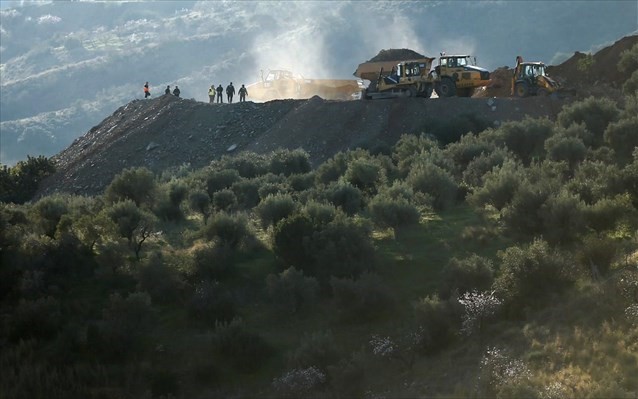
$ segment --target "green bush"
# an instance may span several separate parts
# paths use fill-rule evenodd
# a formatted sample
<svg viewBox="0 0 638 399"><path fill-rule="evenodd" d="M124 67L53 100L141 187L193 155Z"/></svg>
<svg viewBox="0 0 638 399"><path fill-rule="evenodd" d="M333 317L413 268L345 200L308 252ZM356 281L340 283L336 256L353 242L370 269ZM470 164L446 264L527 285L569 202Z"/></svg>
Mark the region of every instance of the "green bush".
<svg viewBox="0 0 638 399"><path fill-rule="evenodd" d="M290 267L277 275L273 274L268 275L266 279L266 283L268 295L273 301L293 314L303 307L313 304L318 296L319 290L319 285L317 281L314 277L305 277L301 271L297 271L294 267Z"/></svg>
<svg viewBox="0 0 638 399"><path fill-rule="evenodd" d="M451 259L442 271L441 282L439 288L439 293L443 299L449 298L454 292L458 295L473 291L485 291L491 287L494 277L494 268L492 260L474 254L466 258L461 259L455 258Z"/></svg>
<svg viewBox="0 0 638 399"><path fill-rule="evenodd" d="M314 366L326 371L328 366L337 362L340 357L340 353L338 349L333 335L331 331L324 332L316 332L304 335L296 349L292 351L288 355L288 366L292 368L304 368Z"/></svg>
<svg viewBox="0 0 638 399"><path fill-rule="evenodd" d="M396 228L404 226L418 224L420 218L420 214L417 207L404 198L398 197L385 192L377 195L369 202L368 207L372 216L372 220L380 226Z"/></svg>
<svg viewBox="0 0 638 399"><path fill-rule="evenodd" d="M204 224L207 224L207 221L211 213L211 208L210 197L206 192L202 191L193 191L189 196L189 205L191 209L202 214L203 216Z"/></svg>
<svg viewBox="0 0 638 399"><path fill-rule="evenodd" d="M622 90L625 95L630 96L637 96L638 90L638 70L633 72L629 79L626 80L622 87Z"/></svg>
<svg viewBox="0 0 638 399"><path fill-rule="evenodd" d="M9 339L14 342L22 340L27 340L31 338L44 339L46 340L51 339L59 332L63 322L59 300L52 297L46 297L33 300L21 300L13 312L9 320Z"/></svg>
<svg viewBox="0 0 638 399"><path fill-rule="evenodd" d="M435 295L420 299L414 306L415 318L416 322L419 327L421 336L420 342L422 351L429 354L435 353L441 351L454 342L460 330L461 326L462 307L456 298L452 298L444 301Z"/></svg>
<svg viewBox="0 0 638 399"><path fill-rule="evenodd" d="M299 174L294 174L289 176L288 179L289 184L292 189L297 192L300 192L311 189L313 186L314 188L315 177L314 173L310 172L311 173Z"/></svg>
<svg viewBox="0 0 638 399"><path fill-rule="evenodd" d="M344 175L348 167L348 155L342 152L339 152L329 159L317 167L315 174L316 181L321 184L328 184L337 181L340 177Z"/></svg>
<svg viewBox="0 0 638 399"><path fill-rule="evenodd" d="M622 164L631 162L634 149L638 146L638 123L638 116L635 117L623 119L617 122L610 123L604 133L604 139L615 152L618 157L618 162Z"/></svg>
<svg viewBox="0 0 638 399"><path fill-rule="evenodd" d="M229 212L233 211L237 205L237 199L234 192L229 189L223 189L214 193L212 199L212 203L216 211L220 211Z"/></svg>
<svg viewBox="0 0 638 399"><path fill-rule="evenodd" d="M567 244L576 240L583 231L585 226L584 203L577 197L569 193L564 189L560 193L550 196L541 207L539 214L543 224L543 237L551 244Z"/></svg>
<svg viewBox="0 0 638 399"><path fill-rule="evenodd" d="M258 370L271 355L273 351L272 347L259 335L248 330L240 319L235 319L229 323L216 323L216 327L212 339L212 348L214 353L220 356L233 367L240 372L253 373Z"/></svg>
<svg viewBox="0 0 638 399"><path fill-rule="evenodd" d="M554 123L546 118L533 118L527 117L521 121L513 121L504 123L497 129L485 134L485 139L492 142L501 147L505 147L519 158L524 165L528 165L532 160L544 159L545 155L544 144L545 140L554 134Z"/></svg>
<svg viewBox="0 0 638 399"><path fill-rule="evenodd" d="M130 200L125 200L114 204L110 207L105 209L106 215L114 222L117 227L118 232L121 237L126 238L129 244L134 251L138 260L141 247L145 240L151 236L154 230L156 224L156 220L155 216L146 211L142 210L136 206L134 202Z"/></svg>
<svg viewBox="0 0 638 399"><path fill-rule="evenodd" d="M314 225L324 225L329 223L335 218L337 214L337 210L334 206L330 204L320 203L313 201L308 201L302 209L302 213L308 216Z"/></svg>
<svg viewBox="0 0 638 399"><path fill-rule="evenodd" d="M223 212L215 214L208 225L203 228L203 236L209 240L219 240L222 245L228 245L230 248L235 249L244 242L251 234L248 224L247 218L241 214L235 214L231 215Z"/></svg>
<svg viewBox="0 0 638 399"><path fill-rule="evenodd" d="M543 221L540 215L541 209L550 196L552 191L546 189L546 187L535 185L531 185L527 182L521 182L522 184L516 192L511 201L502 211L502 217L506 227L511 232L517 233L525 237L526 236L532 237L543 233Z"/></svg>
<svg viewBox="0 0 638 399"><path fill-rule="evenodd" d="M619 71L624 72L628 72L630 73L634 71L638 70L638 44L634 44L631 49L624 50L620 55L620 59L617 66Z"/></svg>
<svg viewBox="0 0 638 399"><path fill-rule="evenodd" d="M265 228L271 225L276 225L281 220L295 212L297 205L290 194L277 194L275 195L269 195L262 200L257 206L255 210L261 221L263 227Z"/></svg>
<svg viewBox="0 0 638 399"><path fill-rule="evenodd" d="M140 267L138 278L138 290L142 292L147 292L154 303L163 304L170 304L179 301L184 284L180 276L176 270L165 264L165 262L162 258L160 253L154 253L145 264Z"/></svg>
<svg viewBox="0 0 638 399"><path fill-rule="evenodd" d="M166 194L162 196L157 205L154 212L160 219L168 221L178 221L183 219L184 215L181 209L181 205L188 195L188 188L186 184L176 180L169 183L166 188Z"/></svg>
<svg viewBox="0 0 638 399"><path fill-rule="evenodd" d="M147 205L151 205L155 202L156 184L153 173L148 169L143 167L133 168L124 169L120 174L116 175L105 191L106 200L112 203L123 201L127 199L132 200L136 206Z"/></svg>
<svg viewBox="0 0 638 399"><path fill-rule="evenodd" d="M576 165L584 160L586 156L587 150L586 146L580 138L560 135L555 135L545 140L545 149L547 152L547 158L553 161L564 161L568 163L571 169L575 168Z"/></svg>
<svg viewBox="0 0 638 399"><path fill-rule="evenodd" d="M599 277L608 275L611 268L612 264L617 257L620 249L620 246L618 241L608 237L595 235L589 235L583 239L582 244L576 254L576 258L583 270L590 270L594 279Z"/></svg>
<svg viewBox="0 0 638 399"><path fill-rule="evenodd" d="M213 197L216 192L221 190L230 188L232 185L241 179L239 174L236 170L228 169L221 170L214 170L209 172L206 178L206 190L211 201Z"/></svg>
<svg viewBox="0 0 638 399"><path fill-rule="evenodd" d="M219 322L227 322L233 319L236 313L235 308L235 303L229 291L223 287L218 282L212 281L199 281L194 287L192 296L188 305L188 313L191 319L198 325L209 327L215 325Z"/></svg>
<svg viewBox="0 0 638 399"><path fill-rule="evenodd" d="M253 208L259 203L260 199L259 190L259 186L257 182L253 180L242 180L233 184L231 188L235 194L239 208L244 210L248 210Z"/></svg>
<svg viewBox="0 0 638 399"><path fill-rule="evenodd" d="M367 158L360 158L351 161L348 166L344 176L345 180L362 191L367 192L376 192L376 188L384 179L384 175L382 167L373 159Z"/></svg>
<svg viewBox="0 0 638 399"><path fill-rule="evenodd" d="M498 253L501 263L499 273L494 283L498 298L504 299L504 305L510 316L523 316L527 308L535 308L544 303L548 303L573 283L574 279L573 265L560 253L551 249L546 241L536 240L531 244L522 246L514 246Z"/></svg>
<svg viewBox="0 0 638 399"><path fill-rule="evenodd" d="M269 162L266 156L252 152L246 152L244 151L232 156L225 155L219 160L212 164L219 170L227 169L236 170L240 177L250 179L267 173Z"/></svg>
<svg viewBox="0 0 638 399"><path fill-rule="evenodd" d="M197 247L193 250L194 274L198 279L205 280L210 280L223 281L232 275L234 270L234 262L232 249L223 245L216 245L210 243Z"/></svg>
<svg viewBox="0 0 638 399"><path fill-rule="evenodd" d="M348 183L335 183L326 188L326 193L330 202L337 207L341 208L347 215L353 215L360 211L364 204L364 198L363 193L359 189Z"/></svg>
<svg viewBox="0 0 638 399"><path fill-rule="evenodd" d="M466 134L461 137L459 141L448 144L443 152L452 159L458 172L463 172L473 160L483 155L490 154L496 150L496 146L492 143L474 134Z"/></svg>
<svg viewBox="0 0 638 399"><path fill-rule="evenodd" d="M624 186L623 175L617 165L611 165L598 161L588 161L586 160L578 166L574 172L573 178L565 184L568 190L578 195L586 204L592 204L608 196L614 195L624 191L622 188Z"/></svg>
<svg viewBox="0 0 638 399"><path fill-rule="evenodd" d="M621 223L635 224L636 210L632 204L630 196L626 194L610 198L604 198L591 205L585 207L584 211L586 223L588 227L599 233L613 230Z"/></svg>
<svg viewBox="0 0 638 399"><path fill-rule="evenodd" d="M593 137L593 145L598 146L603 143L603 134L609 124L617 120L620 112L615 103L611 100L607 98L601 98L589 97L587 99L565 106L558 115L557 119L559 124L564 127L568 127L575 123L577 124L584 123L588 131L592 133Z"/></svg>
<svg viewBox="0 0 638 399"><path fill-rule="evenodd" d="M378 275L370 273L363 273L358 279L354 280L349 278L341 279L334 277L330 278L330 283L333 295L334 303L341 320L354 321L367 321L382 318L388 316L394 310L395 304L395 299L390 289L381 279Z"/></svg>
<svg viewBox="0 0 638 399"><path fill-rule="evenodd" d="M484 176L495 168L500 168L510 156L506 150L499 148L490 153L484 153L476 157L470 161L465 169L462 173L462 180L465 186L470 188L483 186L484 182Z"/></svg>
<svg viewBox="0 0 638 399"><path fill-rule="evenodd" d="M68 203L68 199L58 195L54 195L52 196L44 197L36 202L31 209L33 215L35 219L35 223L39 226L43 233L52 238L54 238L59 223L63 216L69 212Z"/></svg>
<svg viewBox="0 0 638 399"><path fill-rule="evenodd" d="M420 163L411 170L406 178L406 182L416 191L429 195L433 198L433 205L436 210L440 210L445 209L455 204L458 190L458 186L451 174L440 167L432 163Z"/></svg>
<svg viewBox="0 0 638 399"><path fill-rule="evenodd" d="M311 171L311 166L308 153L301 149L290 150L286 149L280 149L273 152L270 157L269 171L276 175L282 174L285 176L289 176L295 174L304 174Z"/></svg>
<svg viewBox="0 0 638 399"><path fill-rule="evenodd" d="M55 173L55 165L51 160L43 156L34 157L28 156L26 161L18 161L14 167L9 167L5 165L0 165L0 202L13 203L21 204L31 199L36 192L41 181L45 178Z"/></svg>

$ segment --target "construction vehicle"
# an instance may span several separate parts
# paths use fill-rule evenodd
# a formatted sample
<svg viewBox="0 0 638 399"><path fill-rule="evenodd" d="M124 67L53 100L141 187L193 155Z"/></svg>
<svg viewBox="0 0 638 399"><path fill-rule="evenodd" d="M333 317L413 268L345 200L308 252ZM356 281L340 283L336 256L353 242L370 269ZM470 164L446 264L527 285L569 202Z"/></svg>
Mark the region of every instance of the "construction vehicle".
<svg viewBox="0 0 638 399"><path fill-rule="evenodd" d="M364 94L364 98L368 99L402 97L422 97L429 98L434 90L439 97L448 97L455 96L470 97L476 88L486 86L489 82L489 71L471 64L469 55L440 55L438 65L431 70L432 64L435 58L424 58L399 62L393 61L369 62L361 63L353 75L371 81Z"/></svg>
<svg viewBox="0 0 638 399"><path fill-rule="evenodd" d="M516 61L516 66L512 77L511 92L511 96L526 97L531 95L544 96L552 94L558 91L561 86L547 75L545 69L545 64L541 62L524 62L522 56L517 56Z"/></svg>
<svg viewBox="0 0 638 399"><path fill-rule="evenodd" d="M247 86L248 95L251 100L256 101L269 101L279 99L307 99L316 95L327 100L345 100L360 99L362 92L365 88L363 81L352 79L307 79L300 75L284 69L279 69L275 70L268 70L266 74L261 71L261 77L260 81Z"/></svg>

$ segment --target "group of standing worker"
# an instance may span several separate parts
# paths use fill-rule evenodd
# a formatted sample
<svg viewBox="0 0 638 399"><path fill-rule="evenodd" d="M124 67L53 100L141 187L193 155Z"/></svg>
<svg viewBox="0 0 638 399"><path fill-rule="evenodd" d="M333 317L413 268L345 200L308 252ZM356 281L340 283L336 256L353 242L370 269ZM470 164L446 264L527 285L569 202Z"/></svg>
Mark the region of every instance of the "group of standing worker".
<svg viewBox="0 0 638 399"><path fill-rule="evenodd" d="M208 92L209 99L209 103L213 104L215 99L215 95L217 95L217 103L223 103L223 92L224 90L221 84L216 88L212 84ZM228 103L232 103L233 97L235 93L235 88L231 82L226 88ZM246 97L248 93L243 83L241 87L238 91L239 97L239 102L245 102ZM150 90L148 81L146 82L143 88L145 96L145 98L151 96ZM176 84L174 91L173 89L172 94L178 98L180 95L180 90ZM170 85L168 85L165 90L165 94L171 95Z"/></svg>
<svg viewBox="0 0 638 399"><path fill-rule="evenodd" d="M210 86L208 93L209 99L209 103L211 104L215 103L215 95L217 99L217 103L223 103L223 92L224 90L221 84L219 84L216 89L214 84ZM235 88L232 82L226 87L226 92L228 103L232 103L235 92ZM239 97L239 102L245 102L245 99L248 93L243 83L241 87L238 91Z"/></svg>

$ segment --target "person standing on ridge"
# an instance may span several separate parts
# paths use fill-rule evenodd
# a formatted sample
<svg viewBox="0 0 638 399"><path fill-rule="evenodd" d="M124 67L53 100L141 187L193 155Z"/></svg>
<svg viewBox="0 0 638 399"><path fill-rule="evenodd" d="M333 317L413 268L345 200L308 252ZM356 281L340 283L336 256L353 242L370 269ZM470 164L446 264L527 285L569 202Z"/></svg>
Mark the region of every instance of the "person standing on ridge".
<svg viewBox="0 0 638 399"><path fill-rule="evenodd" d="M235 94L235 89L231 81L230 83L226 89L226 93L228 98L228 102L231 103L232 103L232 99L234 94Z"/></svg>
<svg viewBox="0 0 638 399"><path fill-rule="evenodd" d="M245 102L245 99L247 95L248 94L244 84L242 84L242 85L238 92L239 96L239 101L241 102Z"/></svg>
<svg viewBox="0 0 638 399"><path fill-rule="evenodd" d="M221 84L217 87L216 91L217 93L217 103L223 103L223 88Z"/></svg>
<svg viewBox="0 0 638 399"><path fill-rule="evenodd" d="M212 104L214 103L216 90L215 89L214 85L215 84L211 85L209 91L208 89L209 103Z"/></svg>
<svg viewBox="0 0 638 399"><path fill-rule="evenodd" d="M177 85L176 85L175 89L173 91L173 95L175 95L177 97L181 96L180 95L180 91Z"/></svg>
<svg viewBox="0 0 638 399"><path fill-rule="evenodd" d="M144 86L144 92L145 96L144 98L151 96L150 90L149 88L149 84L147 81Z"/></svg>
<svg viewBox="0 0 638 399"><path fill-rule="evenodd" d="M167 85L166 89L165 90L165 94L171 94L170 85Z"/></svg>

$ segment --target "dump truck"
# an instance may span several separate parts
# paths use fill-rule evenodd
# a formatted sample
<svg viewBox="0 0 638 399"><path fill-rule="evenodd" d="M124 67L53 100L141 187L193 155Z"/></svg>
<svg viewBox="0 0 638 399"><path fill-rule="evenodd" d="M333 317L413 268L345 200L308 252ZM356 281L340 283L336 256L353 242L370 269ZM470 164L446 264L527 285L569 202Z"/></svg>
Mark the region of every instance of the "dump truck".
<svg viewBox="0 0 638 399"><path fill-rule="evenodd" d="M291 71L283 69L277 69L273 70L268 70L265 75L261 70L261 80L247 86L248 95L251 100L260 101L264 102L279 99L307 99L316 95L327 100L347 100L360 99L362 91L366 89L362 81L354 79L308 79Z"/></svg>
<svg viewBox="0 0 638 399"><path fill-rule="evenodd" d="M404 97L422 97L429 98L434 90L439 97L449 97L454 96L471 97L476 88L486 86L490 81L490 72L472 64L470 55L446 55L442 53L438 60L438 65L432 69L431 67L435 59L428 57L418 59L401 61L380 61L361 63L353 75L371 81L364 94L365 99Z"/></svg>
<svg viewBox="0 0 638 399"><path fill-rule="evenodd" d="M548 76L545 69L545 64L541 62L524 62L522 56L517 56L516 61L516 66L512 77L511 90L511 95L519 97L535 96L546 96L557 92L560 88L558 82Z"/></svg>

